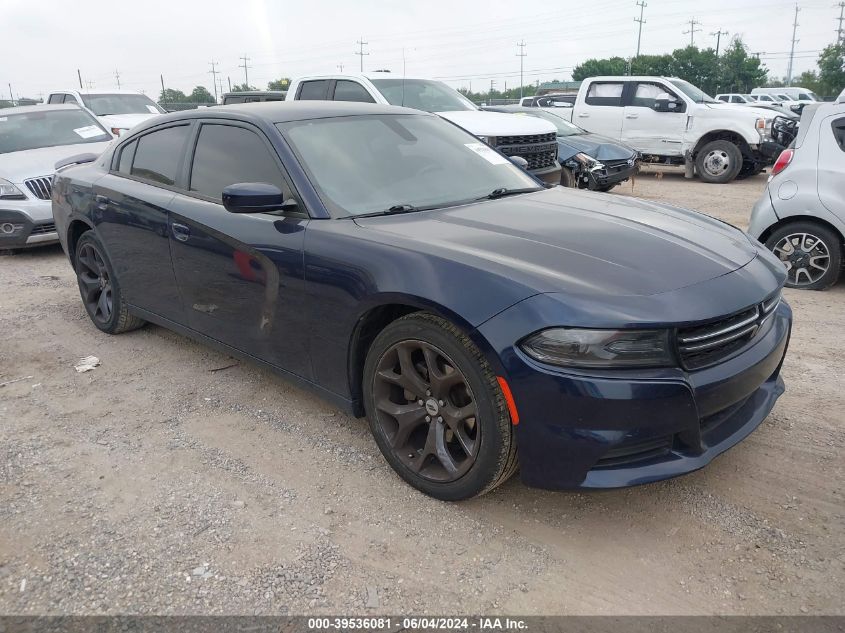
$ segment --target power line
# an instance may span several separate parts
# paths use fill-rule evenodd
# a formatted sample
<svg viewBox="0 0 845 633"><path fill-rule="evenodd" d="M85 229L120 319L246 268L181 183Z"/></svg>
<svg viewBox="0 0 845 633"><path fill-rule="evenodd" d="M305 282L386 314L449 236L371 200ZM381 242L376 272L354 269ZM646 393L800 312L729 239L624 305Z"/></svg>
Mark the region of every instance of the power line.
<svg viewBox="0 0 845 633"><path fill-rule="evenodd" d="M359 50L354 53L360 57L360 71L363 72L363 58L365 55L369 55L369 51L365 53L363 47L369 43L364 41L363 36L356 42L359 46Z"/></svg>
<svg viewBox="0 0 845 633"><path fill-rule="evenodd" d="M217 74L221 71L218 71L217 68L218 62L212 61L208 63L211 65L211 70L207 72L213 76L213 85L215 97L215 104L218 100L217 81Z"/></svg>
<svg viewBox="0 0 845 633"><path fill-rule="evenodd" d="M248 77L248 69L249 67L248 62L251 59L245 55L239 58L243 61L243 64L238 66L244 69L245 77L245 86L248 90L249 86Z"/></svg>
<svg viewBox="0 0 845 633"><path fill-rule="evenodd" d="M642 30L642 26L647 21L643 19L643 15L644 9L648 4L644 0L638 0L637 4L640 8L640 14L639 18L634 18L634 21L639 23L638 30L637 48L636 53L636 57L639 57L640 53L641 38Z"/></svg>
<svg viewBox="0 0 845 633"><path fill-rule="evenodd" d="M717 58L719 56L720 46L720 40L722 35L727 35L730 33L727 31L718 30L715 32L710 33L711 36L715 36L717 38L716 49L715 53Z"/></svg>
<svg viewBox="0 0 845 633"><path fill-rule="evenodd" d="M690 30L682 32L685 34L690 34L690 46L694 46L694 36L696 32L700 32L702 29L695 27L702 24L693 17L689 22L690 26Z"/></svg>
<svg viewBox="0 0 845 633"><path fill-rule="evenodd" d="M520 52L516 54L520 59L520 100L523 96L523 80L524 62L524 58L528 55L523 51L526 45L523 39L516 45L520 48Z"/></svg>
<svg viewBox="0 0 845 633"><path fill-rule="evenodd" d="M793 70L793 63L795 52L795 44L799 41L796 37L798 24L797 20L800 9L796 2L795 8L792 39L788 67L786 83L788 87L791 83Z"/></svg>

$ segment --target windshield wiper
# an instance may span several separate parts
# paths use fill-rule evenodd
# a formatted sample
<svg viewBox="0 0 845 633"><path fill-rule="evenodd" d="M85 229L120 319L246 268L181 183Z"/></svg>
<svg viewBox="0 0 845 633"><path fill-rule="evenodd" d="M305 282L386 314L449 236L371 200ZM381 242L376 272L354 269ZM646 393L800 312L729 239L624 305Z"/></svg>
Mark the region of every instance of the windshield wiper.
<svg viewBox="0 0 845 633"><path fill-rule="evenodd" d="M502 187L495 189L487 195L477 198L477 200L491 199L496 199L508 196L536 192L542 190L539 188L515 188L511 189Z"/></svg>
<svg viewBox="0 0 845 633"><path fill-rule="evenodd" d="M418 207L408 204L397 204L383 210L364 214L356 214L349 217L356 218L392 215L415 212L430 209L436 207Z"/></svg>

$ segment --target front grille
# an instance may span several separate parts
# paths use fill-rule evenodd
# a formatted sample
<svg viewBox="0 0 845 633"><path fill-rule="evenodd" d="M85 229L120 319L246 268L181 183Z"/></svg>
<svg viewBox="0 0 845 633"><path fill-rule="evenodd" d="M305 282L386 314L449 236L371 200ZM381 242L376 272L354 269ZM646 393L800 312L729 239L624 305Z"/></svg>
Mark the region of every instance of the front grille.
<svg viewBox="0 0 845 633"><path fill-rule="evenodd" d="M498 137L496 148L507 156L519 156L528 161L528 170L535 170L553 166L557 158L558 146L553 133L546 135L541 135L506 137ZM535 142L526 142L522 139L535 139Z"/></svg>
<svg viewBox="0 0 845 633"><path fill-rule="evenodd" d="M32 194L38 198L43 200L47 200L51 199L52 187L52 176L44 176L25 180L24 183Z"/></svg>
<svg viewBox="0 0 845 633"><path fill-rule="evenodd" d="M629 160L606 161L602 161L606 168L607 174L616 174L633 168L635 164L633 158L629 164Z"/></svg>
<svg viewBox="0 0 845 633"><path fill-rule="evenodd" d="M678 346L682 362L687 369L698 369L722 360L745 346L757 333L764 322L772 313L780 302L781 294L778 292L761 303L727 317L701 325L678 330Z"/></svg>
<svg viewBox="0 0 845 633"><path fill-rule="evenodd" d="M40 224L34 226L31 232L32 235L51 233L56 231L55 224L51 222L49 223Z"/></svg>

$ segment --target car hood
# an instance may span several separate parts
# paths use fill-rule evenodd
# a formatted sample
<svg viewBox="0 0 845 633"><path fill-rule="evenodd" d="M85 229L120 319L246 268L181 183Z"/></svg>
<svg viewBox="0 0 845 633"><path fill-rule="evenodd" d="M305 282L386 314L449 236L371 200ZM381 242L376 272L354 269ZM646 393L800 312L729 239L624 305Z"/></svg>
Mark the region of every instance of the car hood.
<svg viewBox="0 0 845 633"><path fill-rule="evenodd" d="M565 160L580 152L584 153L599 161L614 161L631 159L637 155L637 151L630 147L612 139L591 133L585 133L561 137L557 138L559 149L559 160Z"/></svg>
<svg viewBox="0 0 845 633"><path fill-rule="evenodd" d="M147 113L136 113L134 114L116 114L99 116L98 118L105 128L110 130L113 128L130 129L139 124L156 116L160 116L160 114Z"/></svg>
<svg viewBox="0 0 845 633"><path fill-rule="evenodd" d="M380 234L375 239L465 264L525 285L537 292L562 292L593 295L655 295L725 275L746 265L756 256L756 249L744 233L720 221L695 212L633 198L625 198L557 187L551 190L427 212L357 219L357 224Z"/></svg>
<svg viewBox="0 0 845 633"><path fill-rule="evenodd" d="M710 109L723 110L730 110L755 115L762 118L771 119L778 115L777 113L767 108L761 108L757 106L721 103L722 104L706 104Z"/></svg>
<svg viewBox="0 0 845 633"><path fill-rule="evenodd" d="M101 154L111 141L105 141L97 143L86 143L34 149L0 154L0 178L19 184L30 178L52 175L55 171L55 164L60 160L84 153L90 153Z"/></svg>
<svg viewBox="0 0 845 633"><path fill-rule="evenodd" d="M552 123L535 117L525 116L515 116L508 113L468 110L454 111L437 112L438 115L460 126L475 135L488 136L501 136L528 135L556 133L556 128Z"/></svg>

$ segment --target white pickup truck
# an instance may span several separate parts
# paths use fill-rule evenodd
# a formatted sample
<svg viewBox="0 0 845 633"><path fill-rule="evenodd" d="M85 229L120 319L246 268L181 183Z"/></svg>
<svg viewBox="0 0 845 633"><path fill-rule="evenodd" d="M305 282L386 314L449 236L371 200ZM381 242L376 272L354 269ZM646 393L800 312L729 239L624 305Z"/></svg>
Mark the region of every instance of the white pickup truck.
<svg viewBox="0 0 845 633"><path fill-rule="evenodd" d="M555 110L588 131L618 139L640 151L644 161L685 166L687 178L696 174L705 182L722 183L757 174L774 161L784 147L772 139L772 125L778 114L769 110L718 102L691 84L681 79L651 76L605 76L589 78L583 81L573 108Z"/></svg>
<svg viewBox="0 0 845 633"><path fill-rule="evenodd" d="M523 158L527 164L525 168L538 179L549 184L558 185L561 181L561 168L558 162L557 128L545 120L532 117L522 117L503 113L482 111L456 90L441 82L428 79L396 76L383 71L368 74L344 75L338 74L301 77L291 83L286 96L287 101L312 100L357 101L402 106L435 113L472 133L507 156Z"/></svg>

